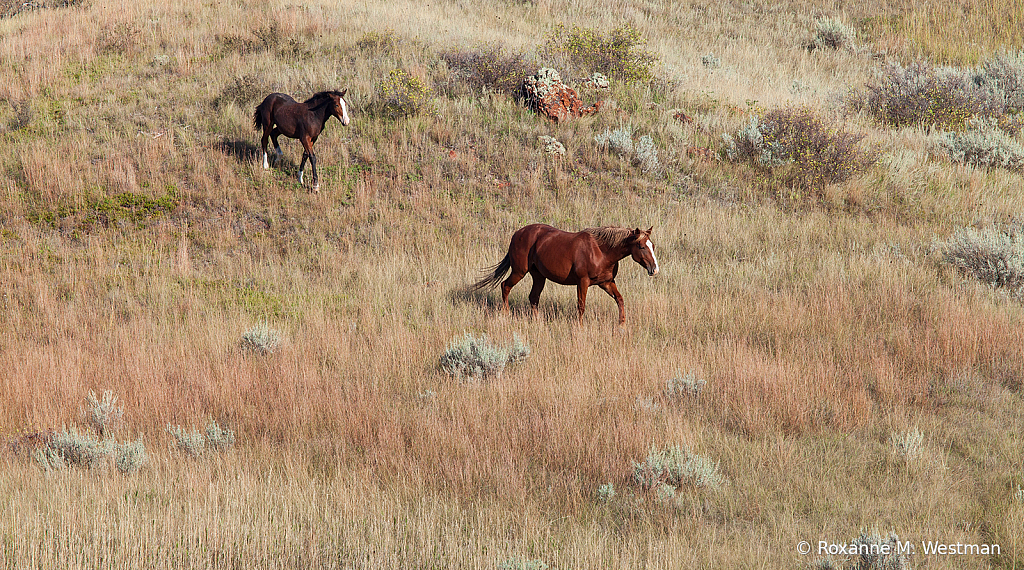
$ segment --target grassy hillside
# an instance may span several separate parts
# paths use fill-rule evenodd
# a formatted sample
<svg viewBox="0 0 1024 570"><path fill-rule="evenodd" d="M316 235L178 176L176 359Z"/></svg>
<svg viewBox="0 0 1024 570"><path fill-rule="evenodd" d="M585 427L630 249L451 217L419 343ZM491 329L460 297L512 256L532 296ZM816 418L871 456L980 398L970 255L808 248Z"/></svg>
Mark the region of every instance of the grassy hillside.
<svg viewBox="0 0 1024 570"><path fill-rule="evenodd" d="M478 2L180 2L88 0L0 6L0 562L10 568L799 568L875 568L858 556L819 553L818 544L897 536L916 550L899 568L1018 568L1024 565L1024 377L1021 236L1021 112L1006 84L985 88L1021 45L1017 0L955 3L653 2ZM512 311L500 311L500 293L465 290L504 255L512 231L538 221L574 231L597 225L652 226L661 273L653 278L625 259L617 280L626 302L626 330L618 330L616 304L596 287L578 324L574 288L547 285L538 318L530 316L527 279L512 291ZM316 145L321 192L309 193L296 179L302 147L282 137L283 161L264 171L251 112L267 93L281 90L301 100L320 90L348 88L352 125L331 120ZM554 66L587 103L605 101L598 114L554 125L520 103L512 89L540 66ZM439 363L466 332L503 348L520 339L530 356L487 379L453 379ZM608 89L585 87L597 59L625 45ZM924 541L1000 546L996 554L927 555ZM634 144L649 136L647 155L599 140L626 132ZM898 72L936 87L896 93ZM556 137L566 154L548 154L540 136ZM856 39L830 45L821 29ZM90 436L90 416L113 434ZM108 390L117 403L88 402ZM75 454L53 443L76 438Z"/></svg>

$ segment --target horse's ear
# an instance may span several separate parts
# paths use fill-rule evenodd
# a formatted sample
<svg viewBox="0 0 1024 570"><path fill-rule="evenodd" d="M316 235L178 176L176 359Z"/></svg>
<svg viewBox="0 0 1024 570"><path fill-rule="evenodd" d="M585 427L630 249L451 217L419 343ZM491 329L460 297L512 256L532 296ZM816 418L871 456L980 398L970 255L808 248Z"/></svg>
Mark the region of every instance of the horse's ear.
<svg viewBox="0 0 1024 570"><path fill-rule="evenodd" d="M650 236L653 230L653 224L646 232L647 235Z"/></svg>
<svg viewBox="0 0 1024 570"><path fill-rule="evenodd" d="M340 96L344 97L345 96L347 92L347 88L340 92Z"/></svg>

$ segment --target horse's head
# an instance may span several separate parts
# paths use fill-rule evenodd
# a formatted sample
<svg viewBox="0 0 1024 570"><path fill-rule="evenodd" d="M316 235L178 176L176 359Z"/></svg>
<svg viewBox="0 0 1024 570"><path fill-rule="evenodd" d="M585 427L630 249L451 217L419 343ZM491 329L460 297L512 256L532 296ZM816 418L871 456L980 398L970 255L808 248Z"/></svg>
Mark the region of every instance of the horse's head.
<svg viewBox="0 0 1024 570"><path fill-rule="evenodd" d="M656 275L660 269L657 259L654 252L654 247L650 237L654 226L645 231L638 228L634 229L630 241L630 254L633 260L644 267L650 276Z"/></svg>
<svg viewBox="0 0 1024 570"><path fill-rule="evenodd" d="M349 125L350 121L348 113L348 107L343 95L347 94L347 89L340 91L340 93L334 92L330 94L331 98L333 102L333 106L330 113L337 118L343 125Z"/></svg>

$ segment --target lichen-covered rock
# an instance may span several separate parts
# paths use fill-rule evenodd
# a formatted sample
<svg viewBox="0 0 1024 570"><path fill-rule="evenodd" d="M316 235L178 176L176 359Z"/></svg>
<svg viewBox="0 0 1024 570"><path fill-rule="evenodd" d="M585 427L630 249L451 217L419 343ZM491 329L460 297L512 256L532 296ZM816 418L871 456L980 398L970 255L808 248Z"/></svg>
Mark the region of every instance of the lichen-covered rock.
<svg viewBox="0 0 1024 570"><path fill-rule="evenodd" d="M593 89L607 89L611 86L607 76L598 72L595 72L585 81L584 86Z"/></svg>
<svg viewBox="0 0 1024 570"><path fill-rule="evenodd" d="M593 114L597 112L600 106L601 101L589 106L585 106L576 91L563 83L558 72L550 68L540 68L536 75L530 76L525 79L522 88L523 97L527 105L538 113L556 122L560 122L570 118Z"/></svg>
<svg viewBox="0 0 1024 570"><path fill-rule="evenodd" d="M544 145L544 151L548 154L552 154L561 156L566 154L566 150L563 144L553 137L546 135L542 135L538 137L539 142Z"/></svg>

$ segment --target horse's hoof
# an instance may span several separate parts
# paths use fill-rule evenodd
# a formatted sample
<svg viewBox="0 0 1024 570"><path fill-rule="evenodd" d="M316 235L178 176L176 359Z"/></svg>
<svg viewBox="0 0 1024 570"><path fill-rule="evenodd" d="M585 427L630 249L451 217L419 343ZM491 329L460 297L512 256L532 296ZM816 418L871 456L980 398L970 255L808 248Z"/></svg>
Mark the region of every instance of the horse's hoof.
<svg viewBox="0 0 1024 570"><path fill-rule="evenodd" d="M310 191L314 193L318 193L319 191L319 186L320 185L316 184L311 187Z"/></svg>

